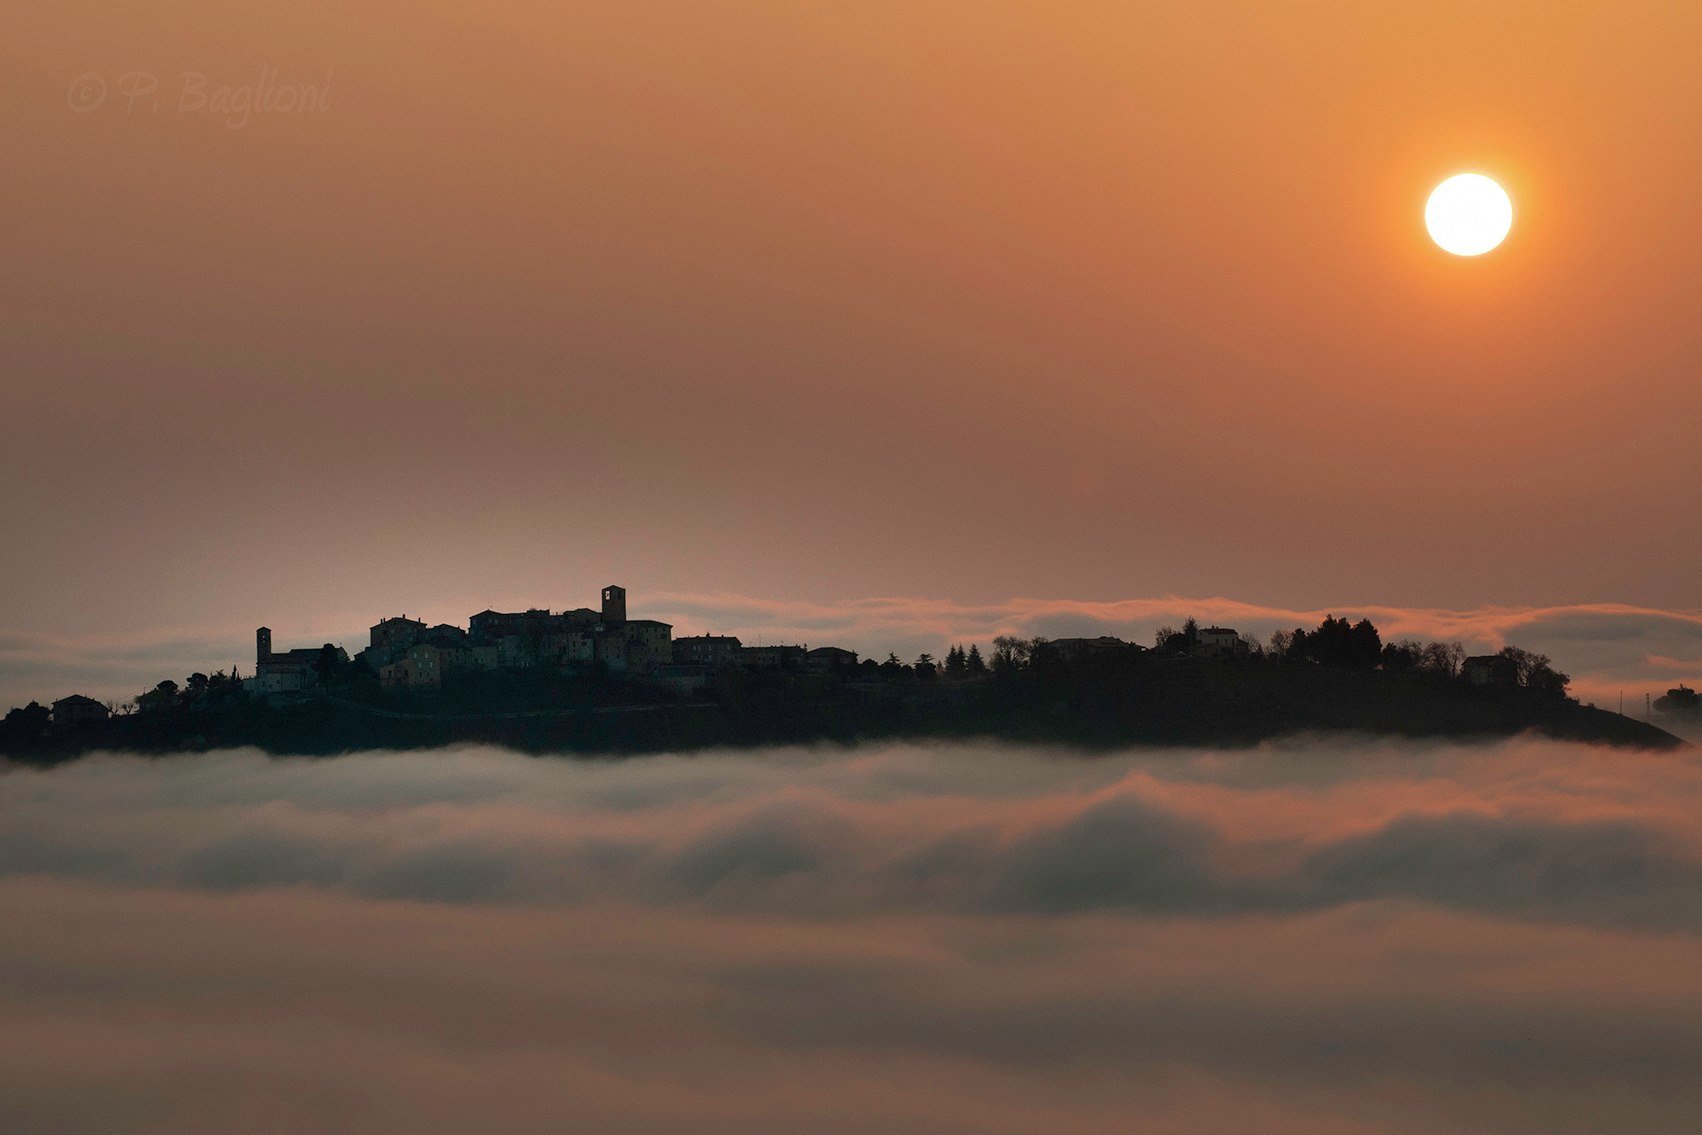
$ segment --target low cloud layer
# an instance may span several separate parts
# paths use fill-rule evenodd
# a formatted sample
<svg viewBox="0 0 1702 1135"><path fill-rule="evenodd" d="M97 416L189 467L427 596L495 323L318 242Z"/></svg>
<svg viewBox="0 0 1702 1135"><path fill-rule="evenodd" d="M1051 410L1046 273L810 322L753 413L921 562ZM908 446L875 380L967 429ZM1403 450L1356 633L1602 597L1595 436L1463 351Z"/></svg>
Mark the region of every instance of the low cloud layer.
<svg viewBox="0 0 1702 1135"><path fill-rule="evenodd" d="M1702 766L1694 759L1520 740L1489 747L1299 741L1242 754L1160 751L1096 758L1001 747L878 747L567 762L479 749L306 761L230 752L153 761L114 755L0 778L0 1128L10 1131L436 1130L759 1131L1315 1131L1341 1132L1685 1130L1702 1099Z"/></svg>

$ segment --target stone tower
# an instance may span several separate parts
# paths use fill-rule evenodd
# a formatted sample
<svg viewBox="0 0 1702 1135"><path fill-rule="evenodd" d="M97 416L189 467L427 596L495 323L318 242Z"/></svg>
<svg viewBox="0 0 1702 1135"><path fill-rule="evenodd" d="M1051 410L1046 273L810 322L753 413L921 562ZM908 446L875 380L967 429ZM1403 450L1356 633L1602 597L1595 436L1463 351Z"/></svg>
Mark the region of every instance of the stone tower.
<svg viewBox="0 0 1702 1135"><path fill-rule="evenodd" d="M607 628L617 628L625 625L626 619L626 592L624 588L616 585L608 585L602 591L602 623Z"/></svg>
<svg viewBox="0 0 1702 1135"><path fill-rule="evenodd" d="M265 627L261 627L256 630L256 665L266 663L270 658L272 653L271 630Z"/></svg>

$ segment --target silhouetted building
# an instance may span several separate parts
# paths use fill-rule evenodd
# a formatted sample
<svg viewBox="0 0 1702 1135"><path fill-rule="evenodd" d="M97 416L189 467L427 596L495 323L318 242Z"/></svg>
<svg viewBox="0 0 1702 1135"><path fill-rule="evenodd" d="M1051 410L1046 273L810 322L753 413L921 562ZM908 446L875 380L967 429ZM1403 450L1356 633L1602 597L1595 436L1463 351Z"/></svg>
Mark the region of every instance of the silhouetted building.
<svg viewBox="0 0 1702 1135"><path fill-rule="evenodd" d="M1462 665L1461 674L1468 684L1481 687L1515 687L1518 683L1517 665L1511 659L1499 654L1467 657Z"/></svg>
<svg viewBox="0 0 1702 1135"><path fill-rule="evenodd" d="M1081 637L1052 639L1041 644L1039 649L1062 661L1072 662L1091 657L1103 657L1138 653L1145 648L1112 636L1101 636L1092 638Z"/></svg>
<svg viewBox="0 0 1702 1135"><path fill-rule="evenodd" d="M426 689L435 690L441 688L445 672L454 667L454 652L430 643L419 643L409 648L401 659L382 667L379 672L381 687L388 689Z"/></svg>
<svg viewBox="0 0 1702 1135"><path fill-rule="evenodd" d="M1188 649L1191 657L1215 659L1232 659L1247 656L1250 651L1249 645L1235 629L1214 626L1198 629L1195 643Z"/></svg>
<svg viewBox="0 0 1702 1135"><path fill-rule="evenodd" d="M781 669L799 666L803 663L806 654L805 647L797 645L776 645L772 646L742 646L738 649L736 660L738 665L752 669Z"/></svg>
<svg viewBox="0 0 1702 1135"><path fill-rule="evenodd" d="M653 620L628 620L619 627L601 629L594 634L593 655L595 661L616 672L646 673L671 663L671 625Z"/></svg>
<svg viewBox="0 0 1702 1135"><path fill-rule="evenodd" d="M559 640L559 657L562 662L587 665L594 661L596 633L593 627L582 630L570 630L561 634Z"/></svg>
<svg viewBox="0 0 1702 1135"><path fill-rule="evenodd" d="M606 631L604 635L618 635L625 639L627 668L633 671L644 672L672 662L671 645L671 624L654 620L624 620L621 626L611 631ZM624 613L624 598L621 605Z"/></svg>
<svg viewBox="0 0 1702 1135"><path fill-rule="evenodd" d="M369 631L369 645L362 654L369 664L376 667L392 661L401 655L408 648L425 638L427 628L423 621L409 618L405 616L389 617L372 626Z"/></svg>
<svg viewBox="0 0 1702 1135"><path fill-rule="evenodd" d="M731 664L736 658L741 645L738 637L706 634L672 639L672 657L676 664L714 667Z"/></svg>
<svg viewBox="0 0 1702 1135"><path fill-rule="evenodd" d="M480 643L495 643L514 638L530 639L532 644L527 653L536 661L555 661L565 647L565 637L574 633L590 633L599 625L601 618L597 611L583 608L554 613L544 607L520 612L499 612L487 609L470 617L467 638Z"/></svg>
<svg viewBox="0 0 1702 1135"><path fill-rule="evenodd" d="M601 595L602 609L602 624L605 629L618 629L627 622L626 607L626 589L616 585L609 585L604 588Z"/></svg>
<svg viewBox="0 0 1702 1135"><path fill-rule="evenodd" d="M545 626L506 636L497 641L498 663L505 668L528 667L542 665L556 665L569 662L588 663L592 660L594 631L564 630L554 623Z"/></svg>
<svg viewBox="0 0 1702 1135"><path fill-rule="evenodd" d="M110 711L105 704L83 695L75 694L53 702L51 708L51 719L54 726L62 728L74 727L107 720L110 716Z"/></svg>
<svg viewBox="0 0 1702 1135"><path fill-rule="evenodd" d="M452 624L445 623L432 626L424 631L421 640L440 646L453 649L462 645L468 637L468 632Z"/></svg>
<svg viewBox="0 0 1702 1135"><path fill-rule="evenodd" d="M1702 699L1697 692L1681 683L1653 701L1653 709L1664 713L1693 714L1702 713Z"/></svg>
<svg viewBox="0 0 1702 1135"><path fill-rule="evenodd" d="M806 667L813 671L824 671L855 666L858 661L858 653L846 649L832 646L825 646L808 650L804 657Z"/></svg>
<svg viewBox="0 0 1702 1135"><path fill-rule="evenodd" d="M600 611L585 607L555 613L545 607L510 613L487 609L470 616L468 631L447 623L428 627L416 620L387 619L373 628L373 645L362 656L380 674L381 682L391 688L431 688L441 683L443 675L458 669L483 670L604 663L613 670L647 672L671 663L671 625L654 620L629 620L626 615L626 591L611 584L602 590ZM412 652L417 645L431 645L442 652L435 657Z"/></svg>
<svg viewBox="0 0 1702 1135"><path fill-rule="evenodd" d="M476 638L497 640L513 636L528 635L540 636L558 627L558 618L547 609L530 609L524 612L512 613L498 612L488 609L470 617L469 624L470 634Z"/></svg>
<svg viewBox="0 0 1702 1135"><path fill-rule="evenodd" d="M473 670L490 671L498 669L503 665L501 642L475 639L470 638L462 647L462 653L468 668Z"/></svg>
<svg viewBox="0 0 1702 1135"><path fill-rule="evenodd" d="M269 628L261 627L256 630L256 671L254 676L243 681L244 691L268 695L296 693L316 687L319 683L320 671L327 661L339 664L347 663L349 657L341 648L328 643L319 648L300 648L280 653L272 650L272 635Z"/></svg>

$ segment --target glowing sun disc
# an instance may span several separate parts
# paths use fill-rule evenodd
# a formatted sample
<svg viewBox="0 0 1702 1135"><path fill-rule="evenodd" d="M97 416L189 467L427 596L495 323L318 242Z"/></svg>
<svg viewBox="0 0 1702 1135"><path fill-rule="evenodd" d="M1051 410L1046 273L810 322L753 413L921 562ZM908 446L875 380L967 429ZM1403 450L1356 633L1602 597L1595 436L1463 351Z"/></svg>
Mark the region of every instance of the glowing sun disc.
<svg viewBox="0 0 1702 1135"><path fill-rule="evenodd" d="M1491 178L1478 173L1464 173L1449 178L1436 187L1428 199L1425 211L1425 223L1431 237L1439 247L1452 254L1465 257L1481 255L1499 246L1510 232L1513 216L1512 203L1504 189Z"/></svg>

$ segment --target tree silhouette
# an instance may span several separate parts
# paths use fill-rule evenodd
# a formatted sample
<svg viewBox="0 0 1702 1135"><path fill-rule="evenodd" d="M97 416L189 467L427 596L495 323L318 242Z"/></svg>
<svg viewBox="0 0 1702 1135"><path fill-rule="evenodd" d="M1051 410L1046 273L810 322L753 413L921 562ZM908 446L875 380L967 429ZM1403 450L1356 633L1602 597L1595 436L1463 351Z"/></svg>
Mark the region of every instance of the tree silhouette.
<svg viewBox="0 0 1702 1135"><path fill-rule="evenodd" d="M1548 696L1564 697L1569 683L1569 676L1553 669L1548 656L1527 651L1509 644L1498 653L1500 657L1507 659L1512 668L1519 686Z"/></svg>
<svg viewBox="0 0 1702 1135"><path fill-rule="evenodd" d="M5 716L3 724L7 735L22 738L34 737L46 730L51 723L51 709L33 700L25 706L11 709Z"/></svg>
<svg viewBox="0 0 1702 1135"><path fill-rule="evenodd" d="M1382 658L1382 644L1378 631L1369 620L1363 618L1355 625L1346 619L1327 616L1316 630L1309 632L1297 628L1290 641L1286 653L1287 659L1313 662L1322 665L1361 669L1374 669Z"/></svg>
<svg viewBox="0 0 1702 1135"><path fill-rule="evenodd" d="M995 638L993 648L992 668L995 674L1011 674L1025 668L1031 659L1034 641L1004 634Z"/></svg>
<svg viewBox="0 0 1702 1135"><path fill-rule="evenodd" d="M1457 642L1449 643L1434 641L1425 645L1421 653L1421 668L1446 678L1454 678L1459 676L1466 654L1463 645Z"/></svg>
<svg viewBox="0 0 1702 1135"><path fill-rule="evenodd" d="M1382 651L1381 668L1394 672L1408 672L1418 668L1422 659L1423 645L1410 639L1385 644Z"/></svg>

